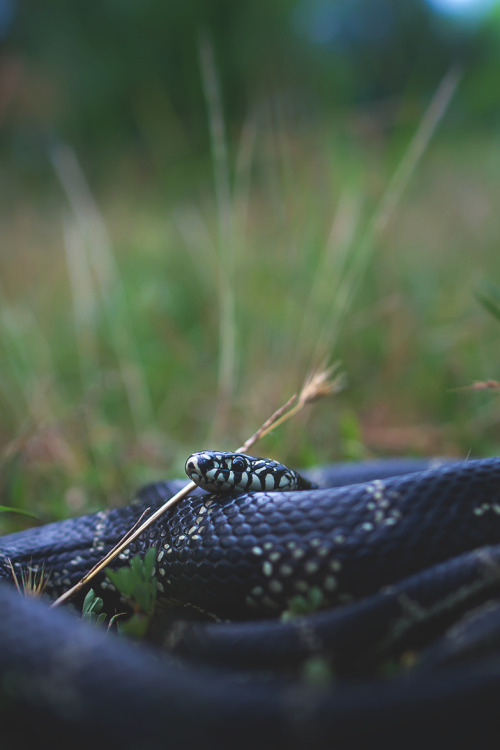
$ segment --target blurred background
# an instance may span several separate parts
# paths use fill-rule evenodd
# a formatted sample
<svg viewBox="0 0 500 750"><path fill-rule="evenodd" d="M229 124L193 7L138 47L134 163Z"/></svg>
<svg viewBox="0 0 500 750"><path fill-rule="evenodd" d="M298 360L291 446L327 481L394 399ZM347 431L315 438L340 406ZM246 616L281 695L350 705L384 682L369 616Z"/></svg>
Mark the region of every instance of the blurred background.
<svg viewBox="0 0 500 750"><path fill-rule="evenodd" d="M299 387L312 366L340 360L347 377L347 389L281 428L255 451L296 465L394 455L482 455L498 452L499 417L495 390L465 388L472 383L500 377L499 311L500 3L493 0L255 0L168 3L106 0L97 4L0 0L0 505L28 510L44 521L123 501L140 482L181 474L188 453L208 447L235 448ZM17 514L1 513L0 530L24 524Z"/></svg>

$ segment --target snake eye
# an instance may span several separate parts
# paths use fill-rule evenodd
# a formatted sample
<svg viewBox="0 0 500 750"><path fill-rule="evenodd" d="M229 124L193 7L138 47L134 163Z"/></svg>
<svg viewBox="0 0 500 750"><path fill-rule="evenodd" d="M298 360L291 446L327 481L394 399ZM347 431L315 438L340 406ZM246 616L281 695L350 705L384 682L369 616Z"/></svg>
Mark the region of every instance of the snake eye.
<svg viewBox="0 0 500 750"><path fill-rule="evenodd" d="M232 461L232 470L239 473L240 472L244 472L246 468L246 463L245 459L241 456L235 456Z"/></svg>

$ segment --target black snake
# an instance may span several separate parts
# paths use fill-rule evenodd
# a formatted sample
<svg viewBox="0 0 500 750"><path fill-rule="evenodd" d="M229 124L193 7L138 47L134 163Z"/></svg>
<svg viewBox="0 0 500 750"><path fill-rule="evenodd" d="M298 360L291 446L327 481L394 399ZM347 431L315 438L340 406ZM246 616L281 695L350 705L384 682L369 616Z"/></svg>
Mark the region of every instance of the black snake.
<svg viewBox="0 0 500 750"><path fill-rule="evenodd" d="M216 495L197 490L144 533L116 562L123 566L132 555L156 547L156 578L162 604L153 633L156 648L131 644L40 602L19 595L12 586L0 585L0 734L4 747L22 747L36 726L37 737L54 747L90 745L126 748L334 748L381 744L387 747L442 747L444 742L481 745L483 734L500 726L500 458L458 462L395 461L339 466L308 472L300 490L274 491L277 474L265 461L251 478L242 462L224 465L229 458L219 451L215 473L226 470L251 490ZM12 568L18 576L29 568L49 574L47 592L52 598L72 585L131 527L147 507L153 511L182 486L181 482L156 483L141 490L131 505L12 534L0 539L0 578L12 583ZM122 606L109 580L102 576L95 584L111 611ZM197 456L191 469L206 473Z"/></svg>

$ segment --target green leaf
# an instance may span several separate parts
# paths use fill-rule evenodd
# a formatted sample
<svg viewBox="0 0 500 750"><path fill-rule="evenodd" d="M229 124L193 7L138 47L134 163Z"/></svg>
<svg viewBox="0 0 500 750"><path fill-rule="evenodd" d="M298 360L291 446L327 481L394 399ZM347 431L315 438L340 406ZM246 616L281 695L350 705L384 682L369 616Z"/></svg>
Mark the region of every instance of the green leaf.
<svg viewBox="0 0 500 750"><path fill-rule="evenodd" d="M116 588L128 601L135 613L150 616L154 610L157 589L156 580L152 578L156 557L156 548L150 548L143 559L138 555L134 556L130 561L128 566L116 570L106 569L106 573Z"/></svg>
<svg viewBox="0 0 500 750"><path fill-rule="evenodd" d="M289 600L287 609L282 613L281 618L284 622L288 621L298 616L316 612L325 607L327 603L322 591L319 587L313 587L303 596L296 596Z"/></svg>
<svg viewBox="0 0 500 750"><path fill-rule="evenodd" d="M129 619L124 622L120 622L118 626L119 631L125 635L130 637L139 639L143 638L146 634L149 623L149 617L142 614L135 613Z"/></svg>
<svg viewBox="0 0 500 750"><path fill-rule="evenodd" d="M144 558L144 571L145 575L148 579L152 577L155 564L156 560L156 548L150 548L147 552Z"/></svg>
<svg viewBox="0 0 500 750"><path fill-rule="evenodd" d="M19 508L1 505L0 506L0 512L10 512L25 516L35 520L41 523L41 519L35 514L26 510Z"/></svg>
<svg viewBox="0 0 500 750"><path fill-rule="evenodd" d="M106 617L105 613L100 614L103 607L103 600L95 594L94 590L90 589L85 597L82 609L82 618L93 622L102 623Z"/></svg>
<svg viewBox="0 0 500 750"><path fill-rule="evenodd" d="M130 598L134 589L133 572L132 570L123 568L125 569L114 570L106 569L106 573L119 592L125 597Z"/></svg>

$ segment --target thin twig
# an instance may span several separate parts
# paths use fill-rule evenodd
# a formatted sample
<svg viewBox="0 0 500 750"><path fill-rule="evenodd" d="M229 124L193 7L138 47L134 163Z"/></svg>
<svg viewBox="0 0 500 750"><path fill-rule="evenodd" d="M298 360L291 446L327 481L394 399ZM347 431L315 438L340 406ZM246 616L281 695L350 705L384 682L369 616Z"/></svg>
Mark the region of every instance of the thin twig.
<svg viewBox="0 0 500 750"><path fill-rule="evenodd" d="M292 417L308 404L318 399L337 392L342 387L343 375L337 375L332 381L328 378L339 365L335 365L327 369L319 368L311 373L306 380L298 396L295 394L267 420L263 424L236 452L241 453L246 451L262 437L277 426ZM135 524L115 546L87 573L72 587L65 592L53 602L51 606L56 606L66 601L85 586L94 576L102 570L133 541L139 536L155 521L198 486L191 481L158 509L142 523L140 523L146 512L146 510ZM290 408L294 401L298 402Z"/></svg>
<svg viewBox="0 0 500 750"><path fill-rule="evenodd" d="M51 606L54 606L64 601L75 593L80 589L110 561L118 554L135 538L134 532L141 527L141 522L144 518L150 509L147 507L135 523L124 535L114 547L95 565L84 575L76 585L67 591L52 603Z"/></svg>
<svg viewBox="0 0 500 750"><path fill-rule="evenodd" d="M307 405L317 400L338 392L343 388L345 380L343 373L339 373L335 378L331 379L330 378L334 371L338 369L338 363L337 363L328 368L321 367L313 371L306 379L298 397L297 403L287 412L281 415L273 423L260 433L259 437L263 437L272 430L279 426L302 410Z"/></svg>
<svg viewBox="0 0 500 750"><path fill-rule="evenodd" d="M297 394L293 394L286 403L274 412L269 419L265 421L253 435L239 448L234 452L241 453L245 453L265 434L277 424L282 416L297 398Z"/></svg>
<svg viewBox="0 0 500 750"><path fill-rule="evenodd" d="M468 386L457 387L452 389L452 391L475 390L500 390L500 382L495 380L489 380L485 381L478 381Z"/></svg>
<svg viewBox="0 0 500 750"><path fill-rule="evenodd" d="M125 540L118 543L110 552L106 554L94 568L86 574L72 587L65 592L52 603L51 606L56 606L67 600L85 586L87 582L105 567L121 552L156 520L180 500L196 488L195 482L190 482L165 503L147 519L132 533L127 533Z"/></svg>
<svg viewBox="0 0 500 750"><path fill-rule="evenodd" d="M22 594L21 587L11 560L9 557L8 562L11 572L15 586L20 594Z"/></svg>

